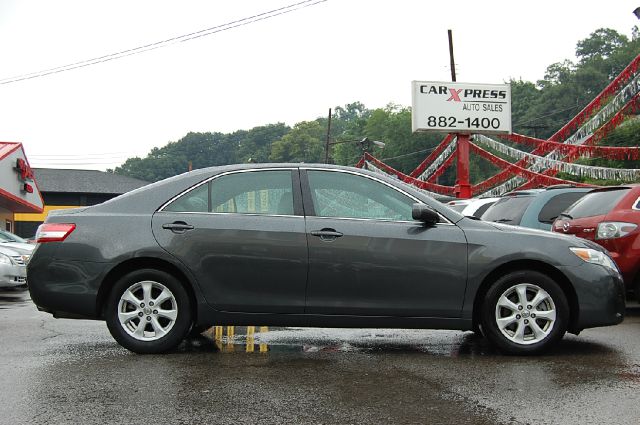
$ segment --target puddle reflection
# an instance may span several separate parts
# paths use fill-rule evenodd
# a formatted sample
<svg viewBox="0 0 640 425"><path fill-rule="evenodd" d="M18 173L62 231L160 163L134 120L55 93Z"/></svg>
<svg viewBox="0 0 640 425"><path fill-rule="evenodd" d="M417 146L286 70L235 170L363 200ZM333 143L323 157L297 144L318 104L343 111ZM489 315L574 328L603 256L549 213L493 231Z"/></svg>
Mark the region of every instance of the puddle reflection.
<svg viewBox="0 0 640 425"><path fill-rule="evenodd" d="M480 355L495 354L496 352L485 340L470 332L435 330L361 329L309 328L270 328L266 326L215 326L204 331L202 336L211 341L218 351L225 353L303 352L307 353L328 352L360 352L365 353L386 352L407 353L411 352L453 357L461 355Z"/></svg>

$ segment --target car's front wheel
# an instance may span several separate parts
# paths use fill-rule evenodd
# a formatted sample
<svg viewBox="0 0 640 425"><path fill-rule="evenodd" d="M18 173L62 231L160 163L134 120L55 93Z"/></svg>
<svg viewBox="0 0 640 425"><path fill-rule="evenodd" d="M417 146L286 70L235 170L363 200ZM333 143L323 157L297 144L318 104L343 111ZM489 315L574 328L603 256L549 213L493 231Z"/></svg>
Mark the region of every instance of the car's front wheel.
<svg viewBox="0 0 640 425"><path fill-rule="evenodd" d="M105 317L110 333L119 344L131 351L142 354L166 352L176 347L184 338L191 327L192 319L188 294L182 284L173 276L163 271L152 269L140 269L132 272L124 276L116 282L111 292L106 305Z"/></svg>
<svg viewBox="0 0 640 425"><path fill-rule="evenodd" d="M489 289L484 300L481 313L482 329L491 342L504 352L515 354L531 354L541 352L562 338L566 331L569 318L569 309L567 299L559 285L548 276L538 272L527 270L509 273L496 281Z"/></svg>

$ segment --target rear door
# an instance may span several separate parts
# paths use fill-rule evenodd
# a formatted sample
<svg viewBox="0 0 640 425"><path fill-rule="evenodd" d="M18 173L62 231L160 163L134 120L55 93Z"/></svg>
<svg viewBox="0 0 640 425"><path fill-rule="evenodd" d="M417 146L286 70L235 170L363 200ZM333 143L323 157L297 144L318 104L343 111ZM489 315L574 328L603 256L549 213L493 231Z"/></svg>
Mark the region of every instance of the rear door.
<svg viewBox="0 0 640 425"><path fill-rule="evenodd" d="M462 230L444 219L435 226L429 227L412 219L411 209L416 200L405 193L381 181L357 173L332 170L309 169L301 171L309 249L309 273L306 312L314 314L378 316L459 317L466 285L467 265L467 243Z"/></svg>
<svg viewBox="0 0 640 425"><path fill-rule="evenodd" d="M308 262L306 237L298 172L297 168L278 168L226 173L204 182L172 200L153 216L152 225L154 235L161 246L176 257L193 272L209 304L222 311L285 313L303 313Z"/></svg>

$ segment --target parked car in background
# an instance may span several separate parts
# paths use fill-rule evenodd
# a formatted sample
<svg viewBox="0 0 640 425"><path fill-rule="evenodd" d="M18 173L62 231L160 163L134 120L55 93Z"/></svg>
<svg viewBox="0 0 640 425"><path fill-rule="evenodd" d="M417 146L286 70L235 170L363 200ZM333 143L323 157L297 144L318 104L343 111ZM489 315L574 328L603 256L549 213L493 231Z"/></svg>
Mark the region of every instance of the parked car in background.
<svg viewBox="0 0 640 425"><path fill-rule="evenodd" d="M420 328L480 330L502 351L520 354L538 353L556 343L567 331L576 333L585 328L618 324L624 317L624 287L620 274L602 246L580 239L467 218L430 197L390 177L355 168L307 164L246 164L197 170L145 186L93 207L51 211L38 231L36 249L28 266L29 288L34 304L57 317L103 319L116 342L137 353L155 353L170 350L179 344L191 329L220 323L242 325Z"/></svg>
<svg viewBox="0 0 640 425"><path fill-rule="evenodd" d="M552 224L562 211L589 192L593 188L575 187L564 185L558 185L541 189L519 190L507 193L496 202L481 216L482 220L545 230L551 230Z"/></svg>
<svg viewBox="0 0 640 425"><path fill-rule="evenodd" d="M35 248L35 244L29 243L24 239L10 232L4 230L0 230L0 246L15 251L21 255L25 264L28 262L32 253Z"/></svg>
<svg viewBox="0 0 640 425"><path fill-rule="evenodd" d="M4 246L0 246L0 288L15 287L21 286L26 284L26 265L22 255L16 251Z"/></svg>
<svg viewBox="0 0 640 425"><path fill-rule="evenodd" d="M449 201L447 205L452 209L459 212L465 216L471 216L479 218L483 215L485 211L499 199L498 197L492 197L488 198L483 198L461 199Z"/></svg>
<svg viewBox="0 0 640 425"><path fill-rule="evenodd" d="M598 243L608 250L622 273L627 289L634 292L636 299L640 299L640 184L597 189L588 194L562 213L554 223L553 230L555 232L573 235Z"/></svg>

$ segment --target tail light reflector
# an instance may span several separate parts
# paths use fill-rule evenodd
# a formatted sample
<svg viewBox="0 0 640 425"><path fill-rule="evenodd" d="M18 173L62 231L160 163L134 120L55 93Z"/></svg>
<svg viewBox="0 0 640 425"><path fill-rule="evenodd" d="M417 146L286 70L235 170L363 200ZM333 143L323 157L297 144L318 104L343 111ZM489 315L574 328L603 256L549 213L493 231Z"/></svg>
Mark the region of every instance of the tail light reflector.
<svg viewBox="0 0 640 425"><path fill-rule="evenodd" d="M45 223L40 225L37 231L36 238L36 243L53 242L60 242L65 240L68 236L76 227L76 225L72 223Z"/></svg>

